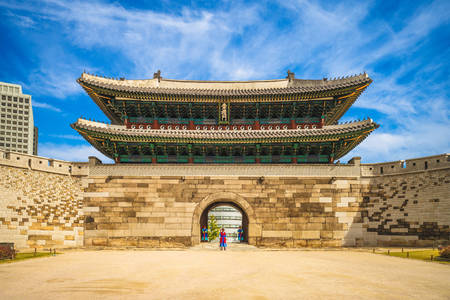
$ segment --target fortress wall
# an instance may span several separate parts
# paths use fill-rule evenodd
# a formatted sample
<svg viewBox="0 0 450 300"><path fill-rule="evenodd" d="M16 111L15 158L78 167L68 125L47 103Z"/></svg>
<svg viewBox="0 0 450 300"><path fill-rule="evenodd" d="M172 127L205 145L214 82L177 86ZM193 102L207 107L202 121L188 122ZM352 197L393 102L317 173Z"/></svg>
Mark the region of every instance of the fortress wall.
<svg viewBox="0 0 450 300"><path fill-rule="evenodd" d="M393 163L369 165L364 165L361 170L372 167L376 172L362 178L362 182L368 183L368 188L363 191L362 196L363 200L360 209L364 230L363 239L365 245L394 246L429 246L450 243L450 163L448 154L436 156L406 160L406 166L397 172L393 171L389 174L379 175L380 165L390 167Z"/></svg>
<svg viewBox="0 0 450 300"><path fill-rule="evenodd" d="M249 217L249 242L254 245L272 247L406 246L423 246L449 242L450 210L450 163L448 154L403 161L361 165L358 157L343 165L105 165L93 157L87 163L73 163L22 154L0 151L0 242L15 242L18 248L91 246L108 247L184 247L199 243L199 217L207 206L217 201L238 204Z"/></svg>
<svg viewBox="0 0 450 300"><path fill-rule="evenodd" d="M87 175L87 164L72 163L23 154L1 151L0 156L0 242L14 242L17 249L30 248L47 248L83 246L83 232L82 197L81 193L82 187L82 176L71 176L71 173L80 174L83 170ZM52 164L47 163L52 160Z"/></svg>

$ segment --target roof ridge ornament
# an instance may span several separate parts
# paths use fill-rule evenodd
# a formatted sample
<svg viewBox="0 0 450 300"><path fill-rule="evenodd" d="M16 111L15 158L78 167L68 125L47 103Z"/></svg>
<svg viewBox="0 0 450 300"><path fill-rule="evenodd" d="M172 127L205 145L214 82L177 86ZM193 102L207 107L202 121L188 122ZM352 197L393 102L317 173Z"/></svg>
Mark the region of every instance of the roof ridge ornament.
<svg viewBox="0 0 450 300"><path fill-rule="evenodd" d="M287 75L286 79L287 78L289 82L292 82L295 78L295 73L294 73L289 70L287 71Z"/></svg>
<svg viewBox="0 0 450 300"><path fill-rule="evenodd" d="M159 83L162 77L161 76L161 72L160 70L156 70L158 71L153 74L153 79L158 79L158 81Z"/></svg>

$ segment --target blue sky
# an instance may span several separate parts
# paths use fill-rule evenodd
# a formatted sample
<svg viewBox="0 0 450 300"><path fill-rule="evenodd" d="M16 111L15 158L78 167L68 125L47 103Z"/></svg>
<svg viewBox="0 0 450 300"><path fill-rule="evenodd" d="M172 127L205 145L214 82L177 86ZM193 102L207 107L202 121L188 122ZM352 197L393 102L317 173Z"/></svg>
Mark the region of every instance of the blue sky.
<svg viewBox="0 0 450 300"><path fill-rule="evenodd" d="M369 116L382 126L341 161L346 161L353 156L362 156L363 162L381 162L450 152L449 90L450 50L450 1L267 1L101 1L97 0L83 1L58 0L38 1L0 1L0 81L22 84L25 93L33 95L35 125L39 126L39 155L68 160L85 161L90 154L105 158L80 137L69 125L81 116L104 121L108 120L76 82L83 70L110 77L125 77L131 79L150 78L156 70L161 69L163 77L179 79L224 80L243 80L284 78L288 69L296 73L297 78L319 79L346 76L366 71L374 81L340 121L363 119Z"/></svg>

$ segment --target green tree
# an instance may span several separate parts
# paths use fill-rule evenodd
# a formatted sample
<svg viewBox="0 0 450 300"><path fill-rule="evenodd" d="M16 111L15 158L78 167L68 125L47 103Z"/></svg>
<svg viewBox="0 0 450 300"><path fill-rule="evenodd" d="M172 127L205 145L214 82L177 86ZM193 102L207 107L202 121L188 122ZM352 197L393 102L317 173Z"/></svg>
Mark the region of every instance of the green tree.
<svg viewBox="0 0 450 300"><path fill-rule="evenodd" d="M208 233L209 241L212 241L218 237L220 229L217 223L217 221L214 215L211 215L208 222Z"/></svg>

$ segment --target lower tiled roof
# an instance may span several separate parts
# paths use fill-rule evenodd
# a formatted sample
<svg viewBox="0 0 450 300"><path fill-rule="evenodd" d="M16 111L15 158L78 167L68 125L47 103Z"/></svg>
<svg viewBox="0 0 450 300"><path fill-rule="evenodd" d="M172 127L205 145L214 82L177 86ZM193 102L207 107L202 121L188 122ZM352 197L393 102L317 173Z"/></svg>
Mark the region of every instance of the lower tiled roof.
<svg viewBox="0 0 450 300"><path fill-rule="evenodd" d="M231 140L236 139L240 140L247 139L251 140L256 139L287 138L315 137L348 134L361 131L371 131L379 126L370 119L354 122L342 124L325 126L317 129L283 129L261 130L252 130L247 129L243 130L239 129L235 130L231 129L227 130L185 130L181 129L177 130L173 129L129 129L122 125L111 125L103 123L79 119L76 123L72 124L72 128L82 131L88 131L102 133L110 135L116 135L134 137L171 138L193 139L212 140Z"/></svg>

